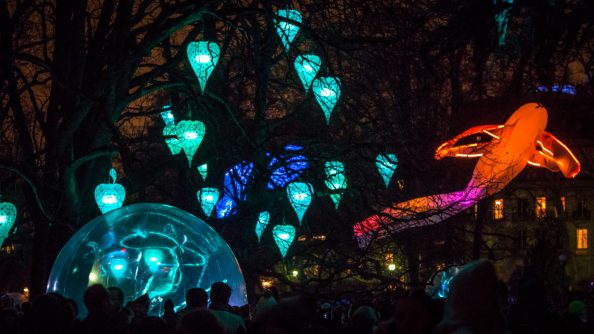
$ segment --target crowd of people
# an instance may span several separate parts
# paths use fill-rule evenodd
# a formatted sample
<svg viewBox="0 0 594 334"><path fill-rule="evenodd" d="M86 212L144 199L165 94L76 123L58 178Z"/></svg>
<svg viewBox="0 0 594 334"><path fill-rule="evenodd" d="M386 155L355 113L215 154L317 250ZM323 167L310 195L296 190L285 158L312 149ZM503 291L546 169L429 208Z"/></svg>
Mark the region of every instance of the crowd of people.
<svg viewBox="0 0 594 334"><path fill-rule="evenodd" d="M527 274L522 278L517 291L510 293L505 284L498 280L493 265L487 261L478 261L468 265L453 279L447 299L433 299L420 290L396 296L355 302L346 300L322 301L311 296L281 297L275 288L267 289L251 307L233 307L228 303L233 289L222 281L212 284L209 293L200 287L187 290L185 307L176 312L172 301L166 299L161 317L149 315L150 298L147 294L126 303L122 289L93 284L87 288L83 300L87 316L80 318L76 302L55 293L49 293L17 306L9 298L3 297L1 301L0 332L31 334L43 333L134 334L172 334L179 333L230 334L253 333L261 334L290 333L398 334L495 333L527 334L546 333L594 333L594 327L591 321L592 296L585 295L571 299L562 310L552 309L541 279L534 275Z"/></svg>

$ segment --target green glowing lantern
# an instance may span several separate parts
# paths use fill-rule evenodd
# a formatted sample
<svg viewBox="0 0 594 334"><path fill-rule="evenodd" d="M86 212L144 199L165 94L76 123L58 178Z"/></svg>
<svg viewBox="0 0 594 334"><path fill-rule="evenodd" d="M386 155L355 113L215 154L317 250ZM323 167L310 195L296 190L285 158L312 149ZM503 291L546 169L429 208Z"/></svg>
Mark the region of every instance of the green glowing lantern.
<svg viewBox="0 0 594 334"><path fill-rule="evenodd" d="M379 154L376 158L376 165L379 173L382 177L387 189L389 187L390 181L397 167L398 161L396 155L389 153L391 154Z"/></svg>
<svg viewBox="0 0 594 334"><path fill-rule="evenodd" d="M197 76L201 89L202 94L204 94L206 84L210 76L220 57L220 49L217 43L206 41L190 42L187 49L187 55L193 70Z"/></svg>
<svg viewBox="0 0 594 334"><path fill-rule="evenodd" d="M205 124L199 121L193 121L185 120L179 122L176 126L176 133L179 139L179 143L186 155L190 166L192 162L193 157L201 143L205 134Z"/></svg>
<svg viewBox="0 0 594 334"><path fill-rule="evenodd" d="M283 258L286 256L287 252L291 245L295 237L296 233L295 227L291 225L278 225L273 228L273 236L276 243Z"/></svg>
<svg viewBox="0 0 594 334"><path fill-rule="evenodd" d="M112 179L112 183L108 183L100 184L95 188L95 192L94 194L96 202L103 215L108 212L119 208L122 206L126 196L126 192L124 187L120 184L116 183L117 175L116 170L112 168L109 173L110 178Z"/></svg>
<svg viewBox="0 0 594 334"><path fill-rule="evenodd" d="M312 89L318 103L322 109L324 113L326 120L328 125L330 121L331 114L341 94L340 79L333 77L321 77L314 80L312 84Z"/></svg>
<svg viewBox="0 0 594 334"><path fill-rule="evenodd" d="M203 180L206 180L207 176L208 166L207 164L203 164L199 166L198 165L197 169Z"/></svg>
<svg viewBox="0 0 594 334"><path fill-rule="evenodd" d="M119 279L125 276L128 267L128 263L126 259L120 258L115 258L111 260L110 265L110 269L112 273L113 276L117 279Z"/></svg>
<svg viewBox="0 0 594 334"><path fill-rule="evenodd" d="M493 0L494 5L502 7L500 8L495 15L495 20L497 24L498 40L498 45L501 46L505 45L506 38L508 25L510 14L514 1L515 0Z"/></svg>
<svg viewBox="0 0 594 334"><path fill-rule="evenodd" d="M299 26L291 22L288 22L282 19L288 19L293 21L299 24L302 23L302 17L300 12L296 10L288 9L281 9L276 12L276 14L279 19L275 21L277 32L286 51L288 51L292 42L295 38L299 30Z"/></svg>
<svg viewBox="0 0 594 334"><path fill-rule="evenodd" d="M144 261L145 263L148 267L150 271L154 273L157 272L161 264L163 257L164 259L164 254L162 250L160 249L154 248L151 248L144 250L143 255Z"/></svg>
<svg viewBox="0 0 594 334"><path fill-rule="evenodd" d="M171 106L163 106L163 112L161 112L161 116L165 124L165 126L162 133L165 138L165 142L173 155L176 155L180 153L182 148L180 144L180 140L178 139L176 129L174 116L171 111Z"/></svg>
<svg viewBox="0 0 594 334"><path fill-rule="evenodd" d="M203 211L207 218L210 216L219 198L219 190L215 188L203 188L197 192L197 197Z"/></svg>
<svg viewBox="0 0 594 334"><path fill-rule="evenodd" d="M338 191L346 189L347 183L345 174L344 165L339 161L327 161L325 164L325 173L326 177L325 182L326 186L331 190ZM338 208L341 197L341 193L336 192L329 195L334 203L336 208Z"/></svg>
<svg viewBox="0 0 594 334"><path fill-rule="evenodd" d="M310 204L312 200L313 193L313 188L310 184L303 182L291 182L287 187L287 195L290 203L294 209L297 215L300 225L301 225L303 217Z"/></svg>
<svg viewBox="0 0 594 334"><path fill-rule="evenodd" d="M17 214L17 210L15 205L9 202L0 202L0 247L6 237L7 238L10 231L16 219Z"/></svg>
<svg viewBox="0 0 594 334"><path fill-rule="evenodd" d="M259 214L259 217L256 226L255 231L259 242L261 241L261 237L269 222L270 218L270 214L268 211L264 211Z"/></svg>
<svg viewBox="0 0 594 334"><path fill-rule="evenodd" d="M321 65L321 60L318 56L314 55L300 55L296 57L294 65L298 75L304 87L306 92L309 90L312 83L318 72Z"/></svg>

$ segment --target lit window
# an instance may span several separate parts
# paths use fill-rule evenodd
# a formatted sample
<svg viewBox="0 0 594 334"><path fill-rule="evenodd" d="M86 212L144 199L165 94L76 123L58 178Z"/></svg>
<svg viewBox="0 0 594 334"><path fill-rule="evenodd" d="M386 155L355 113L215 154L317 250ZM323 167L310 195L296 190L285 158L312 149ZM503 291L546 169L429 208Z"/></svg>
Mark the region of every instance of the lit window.
<svg viewBox="0 0 594 334"><path fill-rule="evenodd" d="M301 235L298 237L298 241L301 242L303 242L307 240L307 236L305 235Z"/></svg>
<svg viewBox="0 0 594 334"><path fill-rule="evenodd" d="M497 199L494 201L493 208L493 219L497 220L499 219L503 219L503 199Z"/></svg>
<svg viewBox="0 0 594 334"><path fill-rule="evenodd" d="M577 249L587 249L588 247L588 229L578 229L576 230L577 242Z"/></svg>
<svg viewBox="0 0 594 334"><path fill-rule="evenodd" d="M326 240L326 236L324 235L315 235L312 238L313 240L317 240L322 241Z"/></svg>
<svg viewBox="0 0 594 334"><path fill-rule="evenodd" d="M536 217L539 218L545 218L546 216L546 197L537 197L536 200L535 207Z"/></svg>

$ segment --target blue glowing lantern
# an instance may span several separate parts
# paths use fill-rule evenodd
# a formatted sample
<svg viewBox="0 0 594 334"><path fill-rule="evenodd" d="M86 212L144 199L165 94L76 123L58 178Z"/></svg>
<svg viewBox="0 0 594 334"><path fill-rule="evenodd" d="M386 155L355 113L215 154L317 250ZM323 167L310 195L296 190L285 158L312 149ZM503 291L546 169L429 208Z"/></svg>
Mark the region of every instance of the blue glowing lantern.
<svg viewBox="0 0 594 334"><path fill-rule="evenodd" d="M388 154L379 154L376 158L376 166L387 188L388 188L392 177L396 169L398 164L398 160L396 155L390 153Z"/></svg>
<svg viewBox="0 0 594 334"><path fill-rule="evenodd" d="M493 0L494 5L498 7L497 11L495 15L495 20L497 24L498 40L498 45L501 46L505 45L505 43L510 14L511 8L512 10L514 0Z"/></svg>
<svg viewBox="0 0 594 334"><path fill-rule="evenodd" d="M261 237L268 224L270 220L270 214L268 211L264 211L259 214L259 215L255 230L259 243L261 241Z"/></svg>
<svg viewBox="0 0 594 334"><path fill-rule="evenodd" d="M206 217L209 218L219 198L219 190L215 188L203 188L197 192L197 197L199 202Z"/></svg>
<svg viewBox="0 0 594 334"><path fill-rule="evenodd" d="M243 161L235 165L225 172L224 181L224 191L221 200L216 204L217 218L225 218L232 214L236 213L237 201L245 201L247 185L252 181L252 172L254 168L253 162Z"/></svg>
<svg viewBox="0 0 594 334"><path fill-rule="evenodd" d="M179 122L176 126L176 131L180 146L184 151L187 157L190 167L192 162L193 157L201 143L205 134L205 124L199 121L193 121L185 120Z"/></svg>
<svg viewBox="0 0 594 334"><path fill-rule="evenodd" d="M203 180L206 180L207 176L208 166L207 164L203 164L199 166L198 165L197 169Z"/></svg>
<svg viewBox="0 0 594 334"><path fill-rule="evenodd" d="M94 195L97 204L103 215L108 212L119 208L122 206L126 196L126 192L124 187L120 184L116 183L117 175L116 170L112 168L109 173L110 178L112 179L112 183L107 183L99 184L95 189Z"/></svg>
<svg viewBox="0 0 594 334"><path fill-rule="evenodd" d="M327 161L325 164L325 173L326 177L325 182L326 186L331 190L336 192L330 194L331 198L334 203L336 208L338 208L340 201L342 195L341 195L340 191L346 189L347 183L345 174L344 165L339 161Z"/></svg>
<svg viewBox="0 0 594 334"><path fill-rule="evenodd" d="M163 111L161 112L161 116L165 124L165 126L162 133L165 138L165 142L173 155L176 155L180 153L182 148L180 144L180 140L178 139L176 129L174 116L171 110L171 106L168 105L163 107Z"/></svg>
<svg viewBox="0 0 594 334"><path fill-rule="evenodd" d="M301 225L303 217L311 202L314 191L312 186L308 183L302 182L291 182L287 187L287 195L290 203L294 209L297 215L300 225Z"/></svg>
<svg viewBox="0 0 594 334"><path fill-rule="evenodd" d="M298 75L303 85L306 92L309 90L312 83L318 72L321 65L321 60L318 56L309 54L311 55L298 55L294 63L295 68Z"/></svg>
<svg viewBox="0 0 594 334"><path fill-rule="evenodd" d="M281 9L276 12L276 14L279 19L274 21L277 29L277 33L281 40L286 51L288 51L292 42L295 38L299 30L299 26L291 22L285 21L285 19L291 20L299 24L303 23L302 22L302 17L300 12L296 10L288 9Z"/></svg>
<svg viewBox="0 0 594 334"><path fill-rule="evenodd" d="M321 77L314 80L312 84L312 89L318 103L322 109L324 113L326 120L327 124L329 124L332 111L337 103L339 98L341 94L341 87L340 79L333 77Z"/></svg>
<svg viewBox="0 0 594 334"><path fill-rule="evenodd" d="M206 84L210 76L220 57L220 49L217 43L206 41L190 42L187 49L187 55L193 70L197 76L201 89L202 94L204 94Z"/></svg>
<svg viewBox="0 0 594 334"><path fill-rule="evenodd" d="M284 147L286 154L281 155L279 158L273 157L269 163L268 168L271 172L270 181L267 186L270 189L281 188L286 186L289 182L293 181L303 174L303 173L309 166L307 157L301 154L297 153L303 150L303 147L296 145L291 145L291 144Z"/></svg>
<svg viewBox="0 0 594 334"><path fill-rule="evenodd" d="M278 225L273 228L273 236L276 243L283 258L286 256L287 252L291 245L295 237L296 233L295 227L291 225Z"/></svg>
<svg viewBox="0 0 594 334"><path fill-rule="evenodd" d="M15 205L9 202L0 202L0 246L2 246L4 239L8 237L9 232L13 225L16 219L17 214L17 210Z"/></svg>

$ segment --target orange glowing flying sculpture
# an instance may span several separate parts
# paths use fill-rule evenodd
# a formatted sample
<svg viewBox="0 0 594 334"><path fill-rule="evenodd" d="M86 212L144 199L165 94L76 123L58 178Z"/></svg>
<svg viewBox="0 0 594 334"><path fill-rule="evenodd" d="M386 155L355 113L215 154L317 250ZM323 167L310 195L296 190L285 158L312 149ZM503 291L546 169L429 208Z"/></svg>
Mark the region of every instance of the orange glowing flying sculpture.
<svg viewBox="0 0 594 334"><path fill-rule="evenodd" d="M444 194L432 195L406 201L385 209L378 215L371 216L355 224L354 233L361 247L367 246L372 239L410 228L435 224L453 216L470 207L479 201L500 191L528 165L546 168L554 172L560 172L567 178L573 178L580 172L580 163L566 145L545 130L548 117L546 109L538 103L528 103L517 109L503 125L488 125L473 127L439 146L434 155L437 160L446 157L479 158L468 185L464 190Z"/></svg>

